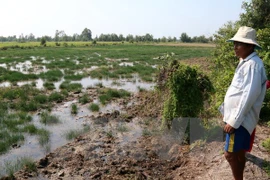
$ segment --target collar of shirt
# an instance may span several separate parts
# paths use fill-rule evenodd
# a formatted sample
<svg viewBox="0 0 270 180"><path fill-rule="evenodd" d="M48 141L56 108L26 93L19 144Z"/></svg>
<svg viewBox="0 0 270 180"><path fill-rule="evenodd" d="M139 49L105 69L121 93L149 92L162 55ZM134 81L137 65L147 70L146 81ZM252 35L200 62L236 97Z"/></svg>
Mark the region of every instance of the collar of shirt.
<svg viewBox="0 0 270 180"><path fill-rule="evenodd" d="M253 57L257 55L257 54L258 53L254 52L252 53L244 59L240 58L240 62L243 61L247 62L245 61L247 61Z"/></svg>
<svg viewBox="0 0 270 180"><path fill-rule="evenodd" d="M237 71L240 67L241 66L246 62L252 58L253 57L257 55L257 54L258 53L254 52L252 53L247 57L244 59L240 58L240 62L239 62L237 67L236 70Z"/></svg>

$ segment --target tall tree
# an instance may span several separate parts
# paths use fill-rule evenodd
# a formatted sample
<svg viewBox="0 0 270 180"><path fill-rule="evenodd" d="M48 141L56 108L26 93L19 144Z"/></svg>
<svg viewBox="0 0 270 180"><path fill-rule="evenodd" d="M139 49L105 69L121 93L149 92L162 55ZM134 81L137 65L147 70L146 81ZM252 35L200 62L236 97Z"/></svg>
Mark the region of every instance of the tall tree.
<svg viewBox="0 0 270 180"><path fill-rule="evenodd" d="M86 28L82 31L81 36L81 40L84 41L88 41L92 40L92 33L90 29Z"/></svg>
<svg viewBox="0 0 270 180"><path fill-rule="evenodd" d="M182 42L191 42L191 37L188 36L187 33L182 33L180 39Z"/></svg>
<svg viewBox="0 0 270 180"><path fill-rule="evenodd" d="M240 16L240 22L239 20L240 25L244 25L252 27L256 29L270 28L270 0L251 0L251 2L248 2L244 1L242 5L242 9L243 9L247 12L242 13Z"/></svg>

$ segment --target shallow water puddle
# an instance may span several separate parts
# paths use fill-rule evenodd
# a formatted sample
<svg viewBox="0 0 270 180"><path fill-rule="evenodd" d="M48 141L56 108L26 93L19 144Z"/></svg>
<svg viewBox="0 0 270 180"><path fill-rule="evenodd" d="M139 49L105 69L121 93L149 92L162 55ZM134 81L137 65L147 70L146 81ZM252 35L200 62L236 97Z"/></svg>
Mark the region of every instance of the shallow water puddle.
<svg viewBox="0 0 270 180"><path fill-rule="evenodd" d="M132 122L128 123L123 122L120 124L117 122L110 122L104 126L96 126L91 118L94 114L94 116L98 116L99 114L111 112L116 111L121 111L121 106L116 103L111 103L105 106L101 106L99 112L92 113L88 108L88 105L84 105L80 106L77 115L72 115L70 108L73 103L77 103L76 99L62 104L52 110L51 115L57 116L61 121L59 124L47 125L41 124L39 121L39 117L37 114L33 115L33 124L39 128L43 128L50 131L50 141L47 146L42 147L39 143L36 136L26 136L23 144L18 148L11 149L7 154L0 155L0 175L5 174L4 168L6 162L14 162L18 159L25 157L30 157L34 160L37 160L43 157L57 148L64 145L69 142L65 137L65 133L71 130L79 130L84 128L82 127L86 125L90 126L90 130L97 128L102 128L106 131L111 130L116 133L121 145L123 145L130 141L134 141L141 136L142 131L139 125ZM119 130L119 126L123 126L122 125L127 127L127 131L122 133Z"/></svg>
<svg viewBox="0 0 270 180"><path fill-rule="evenodd" d="M130 92L138 92L140 88L141 89L151 90L154 88L155 84L153 83L149 83L143 82L138 79L131 81L128 79L113 80L107 79L102 79L102 80L94 78L88 77L84 78L83 78L79 81L71 81L71 83L80 83L84 89L91 87L95 87L96 85L101 84L105 87L109 88L122 89L123 89ZM44 89L44 85L43 87L44 82L42 79L38 79L34 81L25 81L17 82L18 87L19 86L23 86L23 85L35 83L36 88L39 89ZM63 77L60 81L56 82L54 82L54 84L56 91L60 91L60 85L65 81ZM2 82L1 84L0 82L0 87L10 87L12 84L9 82Z"/></svg>
<svg viewBox="0 0 270 180"><path fill-rule="evenodd" d="M82 130L85 125L92 126L93 124L90 117L93 115L97 115L100 113L110 112L116 110L120 110L120 107L114 103L109 104L109 105L101 107L99 112L94 113L89 110L88 109L87 105L83 105L79 107L78 114L74 115L71 114L71 105L77 101L73 101L67 102L58 106L52 110L51 115L57 116L61 122L57 124L49 125L44 125L39 122L39 117L37 114L33 115L33 124L39 128L43 128L50 131L50 142L42 148L37 139L37 136L29 136L31 135L26 136L23 144L18 148L11 149L7 154L0 155L0 175L5 173L4 170L5 163L15 161L23 157L30 157L35 160L39 159L43 157L48 153L65 144L70 141L65 138L65 134L71 130Z"/></svg>

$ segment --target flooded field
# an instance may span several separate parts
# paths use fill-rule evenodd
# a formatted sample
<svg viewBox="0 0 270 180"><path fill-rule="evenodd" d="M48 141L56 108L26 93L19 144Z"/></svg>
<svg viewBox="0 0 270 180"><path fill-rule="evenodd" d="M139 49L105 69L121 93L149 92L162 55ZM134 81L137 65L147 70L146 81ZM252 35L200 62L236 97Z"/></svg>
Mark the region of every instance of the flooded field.
<svg viewBox="0 0 270 180"><path fill-rule="evenodd" d="M73 132L90 132L98 130L95 119L102 115L117 112L121 114L125 114L125 107L132 105L132 102L125 103L113 100L101 99L108 94L103 94L108 91L120 98L122 98L118 91L124 90L132 95L140 91L154 90L156 74L159 70L159 66L165 63L168 59L164 58L168 52L174 52L175 57L170 57L179 60L188 58L201 57L210 52L211 48L206 48L202 47L196 48L182 48L170 46L166 47L154 46L117 46L82 48L42 48L35 50L14 50L0 51L0 87L3 91L0 95L3 106L0 110L7 113L25 112L32 117L30 124L38 130L43 129L49 132L49 141L41 145L38 139L39 137L26 131L22 131L19 135L25 137L20 140L10 144L7 151L0 152L0 176L7 173L7 166L23 157L30 157L34 160L40 159L50 152L67 143L73 139L67 139L67 134ZM111 133L110 129L121 131L129 131L124 135L118 134L122 145L130 141L134 141L142 135L143 131L137 123L129 122L127 126L124 122L119 123L115 122L100 127L106 132ZM8 124L5 116L0 121L0 130L10 133L11 138L19 130L23 130L29 122L22 124L16 125L14 130ZM55 124L47 124L41 123L41 113L46 110L49 114L58 118L60 122ZM98 105L98 110L94 111L88 107L92 104ZM83 95L91 99L84 103L80 102ZM1 141L5 142L5 137L0 134L0 151L1 149ZM74 105L76 113L72 113L72 105ZM3 149L8 148L3 145Z"/></svg>

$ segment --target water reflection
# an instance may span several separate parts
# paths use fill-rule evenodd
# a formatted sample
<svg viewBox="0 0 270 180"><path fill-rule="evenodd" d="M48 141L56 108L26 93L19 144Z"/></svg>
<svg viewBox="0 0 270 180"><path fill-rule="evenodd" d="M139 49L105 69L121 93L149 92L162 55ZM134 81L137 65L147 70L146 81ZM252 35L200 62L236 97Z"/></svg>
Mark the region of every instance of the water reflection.
<svg viewBox="0 0 270 180"><path fill-rule="evenodd" d="M141 89L152 90L155 85L154 83L143 82L138 78L132 79L134 80L126 79L113 80L109 79L98 79L89 77L85 77L79 81L71 81L71 83L79 83L83 85L81 86L85 89L89 87L94 87L98 84L102 84L103 86L108 88L123 89L130 92L138 92L139 88ZM38 79L34 81L23 81L17 82L17 86L21 86L34 83L36 88L39 89L44 89L44 80L40 79ZM63 77L60 81L56 82L53 83L57 92L60 90L60 86L65 80ZM9 82L2 82L1 84L0 82L0 87L10 87L12 84Z"/></svg>
<svg viewBox="0 0 270 180"><path fill-rule="evenodd" d="M58 124L50 125L44 125L39 122L39 116L36 114L33 115L33 123L36 127L40 128L44 128L50 132L50 143L43 147L39 143L36 136L31 136L29 135L25 137L24 143L20 147L16 149L12 149L7 153L0 156L0 167L4 167L6 162L10 162L15 161L23 157L30 157L33 159L39 159L43 157L48 153L65 144L69 141L65 139L65 134L70 130L78 130L82 129L84 124L85 124L87 119L89 120L91 113L86 107L81 107L79 113L75 116L70 114L70 105L77 101L71 101L61 105L57 107L52 110L51 114L58 117L62 121ZM4 168L0 168L0 175L5 173Z"/></svg>

